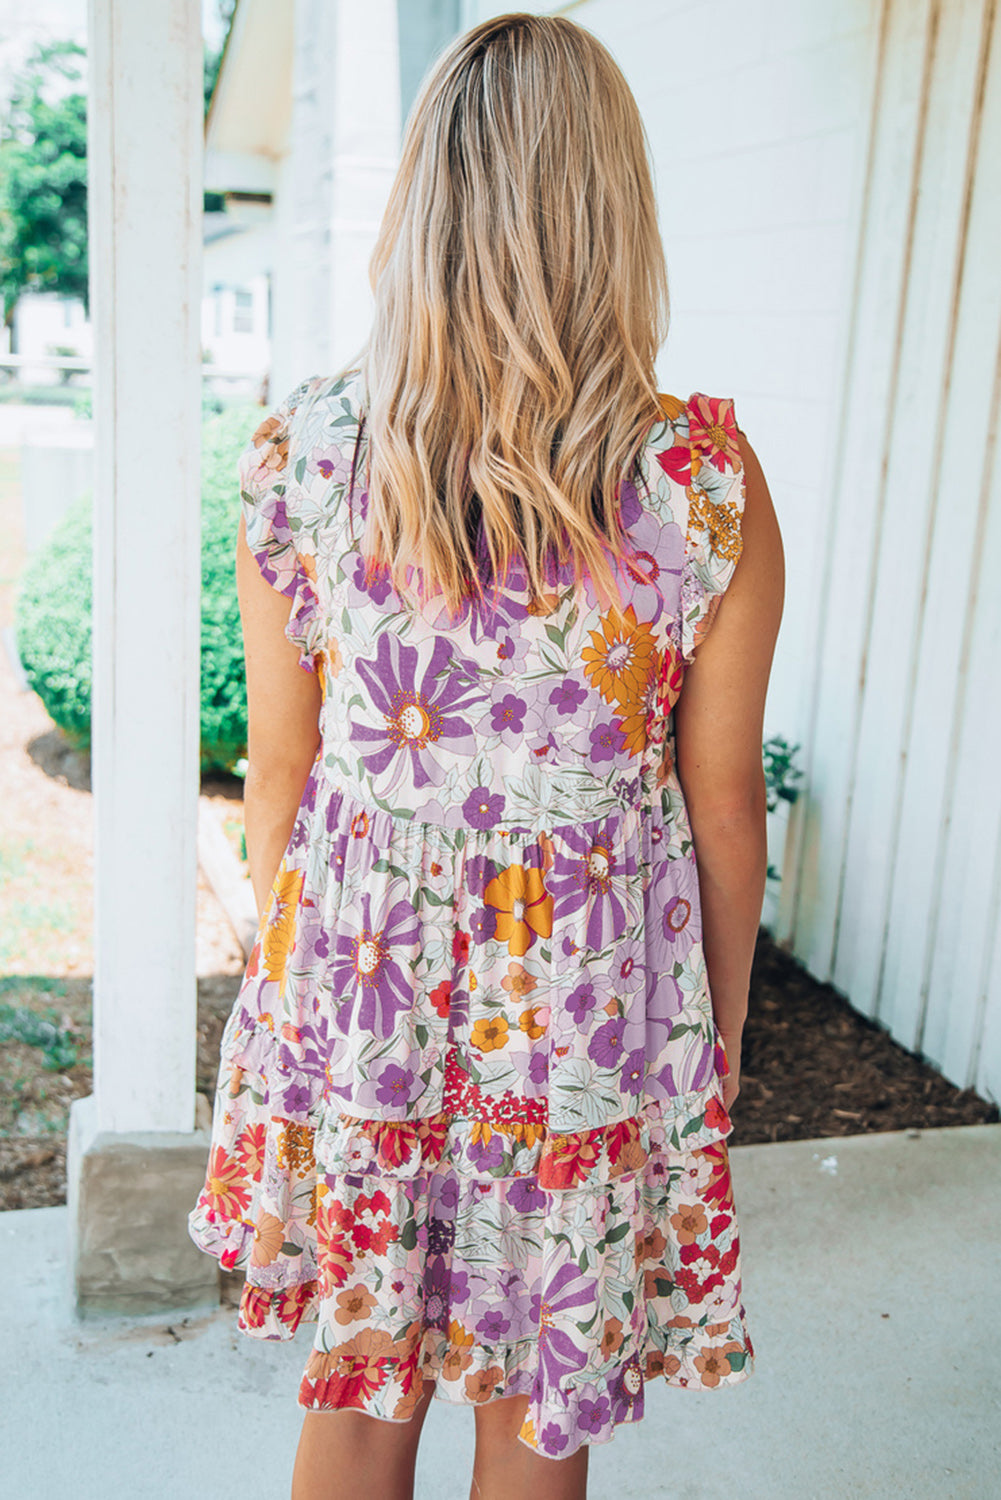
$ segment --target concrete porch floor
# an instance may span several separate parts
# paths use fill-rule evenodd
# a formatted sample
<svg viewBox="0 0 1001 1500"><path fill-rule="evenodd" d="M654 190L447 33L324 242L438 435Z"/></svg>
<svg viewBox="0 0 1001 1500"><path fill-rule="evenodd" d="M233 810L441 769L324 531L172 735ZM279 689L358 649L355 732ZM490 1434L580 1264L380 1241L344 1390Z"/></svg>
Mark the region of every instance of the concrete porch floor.
<svg viewBox="0 0 1001 1500"><path fill-rule="evenodd" d="M690 1393L647 1382L645 1419L591 1450L589 1500L851 1500L855 1497L961 1500L1001 1495L1001 1124L736 1148L731 1155L743 1241L746 1310L758 1357L753 1376L738 1388ZM70 1314L66 1260L67 1210L60 1207L0 1214L0 1324L3 1330L0 1494L32 1500L101 1500L110 1492L141 1500L177 1500L195 1493L286 1500L301 1418L295 1397L312 1336L304 1327L293 1344L261 1344L238 1333L231 1308L177 1323L77 1324ZM473 1443L473 1413L435 1400L427 1417L417 1478L417 1500L467 1500Z"/></svg>

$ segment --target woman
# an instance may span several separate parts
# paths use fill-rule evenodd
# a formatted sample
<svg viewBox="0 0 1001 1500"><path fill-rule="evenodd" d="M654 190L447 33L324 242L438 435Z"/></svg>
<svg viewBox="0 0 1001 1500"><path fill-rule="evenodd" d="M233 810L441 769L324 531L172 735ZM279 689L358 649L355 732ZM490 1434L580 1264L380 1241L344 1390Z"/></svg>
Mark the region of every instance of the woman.
<svg viewBox="0 0 1001 1500"><path fill-rule="evenodd" d="M261 1338L291 1337L300 1320L318 1325L298 1397L306 1411L293 1479L293 1500L411 1494L418 1437L431 1395L475 1408L474 1497L583 1496L589 1447L642 1415L646 1380L713 1389L750 1373L726 1145L766 869L762 710L784 593L781 544L764 477L725 400L659 396L652 371L666 325L666 281L643 130L633 97L608 52L571 21L511 14L462 35L436 63L414 107L371 270L377 308L360 369L304 382L259 429L240 462L243 509L237 563L248 680L247 846L262 927L225 1034L207 1184L189 1221L196 1244L247 1274L239 1327Z"/></svg>

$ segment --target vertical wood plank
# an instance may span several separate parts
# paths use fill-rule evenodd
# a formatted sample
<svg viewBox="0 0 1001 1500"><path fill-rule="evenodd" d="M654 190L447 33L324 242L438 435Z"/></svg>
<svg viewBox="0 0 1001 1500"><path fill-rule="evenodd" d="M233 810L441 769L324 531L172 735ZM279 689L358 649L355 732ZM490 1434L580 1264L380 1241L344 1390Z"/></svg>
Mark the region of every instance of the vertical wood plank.
<svg viewBox="0 0 1001 1500"><path fill-rule="evenodd" d="M890 902L896 871L895 853L908 740L915 710L926 694L919 649L935 491L943 455L946 377L955 334L956 295L962 259L970 161L983 43L985 0L964 0L939 10L923 134L916 209L900 349L900 375L892 403L877 564L867 638L865 679L853 776L854 786L844 867L833 981L867 1015L877 1012ZM901 879L911 881L917 872L900 870ZM925 726L930 734L941 735L942 727Z"/></svg>
<svg viewBox="0 0 1001 1500"><path fill-rule="evenodd" d="M822 622L816 664L797 865L796 896L791 928L793 949L814 976L829 979L835 950L845 841L854 786L854 753L866 665L866 646L883 497L881 460L886 441L886 416L899 375L899 336L914 214L914 187L925 81L936 8L927 0L886 0L870 171L863 217L852 343L847 363L839 445L832 481L827 543L828 571L822 587Z"/></svg>
<svg viewBox="0 0 1001 1500"><path fill-rule="evenodd" d="M976 138L969 162L962 274L951 362L943 367L944 415L934 520L923 581L920 634L916 642L913 709L902 778L901 807L880 1014L904 1045L917 1045L955 1081L970 1081L976 1030L983 1018L980 1004L1001 803L1001 783L997 775L997 669L983 658L1001 559L984 553L996 435L1001 308L1001 77L996 28L981 37L980 78L972 92ZM984 756L983 734L993 748L993 762Z"/></svg>

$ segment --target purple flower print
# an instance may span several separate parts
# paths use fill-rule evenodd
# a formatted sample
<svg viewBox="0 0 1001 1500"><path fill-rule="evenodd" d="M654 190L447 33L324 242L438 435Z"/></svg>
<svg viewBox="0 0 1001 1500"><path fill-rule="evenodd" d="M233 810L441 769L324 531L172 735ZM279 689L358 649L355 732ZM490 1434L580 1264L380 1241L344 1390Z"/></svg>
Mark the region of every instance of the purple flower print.
<svg viewBox="0 0 1001 1500"><path fill-rule="evenodd" d="M630 531L644 514L643 508L638 495L635 484L631 479L626 479L620 485L618 499L619 520L623 531Z"/></svg>
<svg viewBox="0 0 1001 1500"><path fill-rule="evenodd" d="M528 1069L528 1077L534 1085L541 1086L545 1083L548 1075L548 1056L538 1048L532 1052Z"/></svg>
<svg viewBox="0 0 1001 1500"><path fill-rule="evenodd" d="M582 1393L579 1402L577 1420L577 1427L595 1435L606 1426L610 1413L610 1403L606 1396L597 1394L595 1387L584 1387L595 1393L589 1396Z"/></svg>
<svg viewBox="0 0 1001 1500"><path fill-rule="evenodd" d="M593 982L586 982L577 986L566 999L565 1006L578 1027L582 1024L587 1014L594 1009L597 1002Z"/></svg>
<svg viewBox="0 0 1001 1500"><path fill-rule="evenodd" d="M308 457L306 467L308 472L320 474L324 479L333 481L338 484L346 484L350 479L351 465L336 445L329 445L323 448L315 447Z"/></svg>
<svg viewBox="0 0 1001 1500"><path fill-rule="evenodd" d="M584 703L588 696L588 689L577 680L571 677L566 677L555 687L551 689L548 695L548 701L554 712L562 718L571 717L579 706Z"/></svg>
<svg viewBox="0 0 1001 1500"><path fill-rule="evenodd" d="M649 950L648 961L651 965L671 971L675 963L684 961L702 935L698 877L694 856L659 860L646 899Z"/></svg>
<svg viewBox="0 0 1001 1500"><path fill-rule="evenodd" d="M526 1176L507 1179L506 1202L518 1213L528 1213L538 1211L545 1207L547 1194L539 1187L536 1176Z"/></svg>
<svg viewBox="0 0 1001 1500"><path fill-rule="evenodd" d="M427 1326L436 1327L444 1331L448 1326L450 1310L451 1284L450 1273L443 1256L432 1254L426 1262L424 1280L424 1320Z"/></svg>
<svg viewBox="0 0 1001 1500"><path fill-rule="evenodd" d="M375 660L358 659L357 673L368 690L375 714L383 714L383 726L352 722L351 740L371 744L373 749L363 754L369 775L376 777L392 766L392 785L400 778L405 762L404 751L408 753L415 788L442 784L447 767L436 758L434 748L439 744L452 755L474 755L480 744L469 723L458 714L483 699L465 668L456 669L453 645L443 637L436 637L429 662L418 682L419 658L417 649L402 642L396 634L387 631L379 636Z"/></svg>
<svg viewBox="0 0 1001 1500"><path fill-rule="evenodd" d="M472 641L476 643L484 639L495 639L515 624L527 618L526 604L514 597L518 586L513 571L507 587L500 590L495 604L491 585L486 585L482 599L474 595L466 595L456 615L450 617L444 602L434 618L429 608L428 617L433 626L454 632L468 622Z"/></svg>
<svg viewBox="0 0 1001 1500"><path fill-rule="evenodd" d="M612 1400L612 1419L616 1424L630 1419L639 1420L644 1414L644 1374L638 1355L634 1354L624 1362L608 1383L609 1390Z"/></svg>
<svg viewBox="0 0 1001 1500"><path fill-rule="evenodd" d="M365 558L360 555L356 559L352 578L351 603L357 606L369 602L379 607L384 606L391 594L396 593L388 574L383 571L376 573L369 583L365 582L367 567Z"/></svg>
<svg viewBox="0 0 1001 1500"><path fill-rule="evenodd" d="M637 1048L627 1054L621 1070L621 1086L626 1095L637 1096L642 1092L646 1070L646 1055L645 1048Z"/></svg>
<svg viewBox="0 0 1001 1500"><path fill-rule="evenodd" d="M448 1288L448 1294L452 1308L458 1308L469 1297L469 1278L467 1272L457 1269L453 1263Z"/></svg>
<svg viewBox="0 0 1001 1500"><path fill-rule="evenodd" d="M586 940L589 948L596 950L621 937L636 921L633 890L638 868L636 849L622 844L620 823L615 819L604 824L593 822L562 826L555 838L554 864L548 878L548 888L554 899L554 922L566 919L582 909L587 909Z"/></svg>
<svg viewBox="0 0 1001 1500"><path fill-rule="evenodd" d="M508 690L492 703L490 710L490 726L493 732L500 734L502 742L514 748L520 743L524 735L527 705L524 699Z"/></svg>
<svg viewBox="0 0 1001 1500"><path fill-rule="evenodd" d="M567 1445L570 1438L563 1432L555 1421L551 1421L539 1432L538 1441L540 1449L547 1454L552 1455L559 1454Z"/></svg>
<svg viewBox="0 0 1001 1500"><path fill-rule="evenodd" d="M477 910L470 921L470 930L472 938L476 943L481 944L493 938L496 932L497 918L497 911L491 907L482 907Z"/></svg>
<svg viewBox="0 0 1001 1500"><path fill-rule="evenodd" d="M614 760L622 754L626 746L626 738L617 722L613 720L595 725L590 732L590 759L596 763Z"/></svg>
<svg viewBox="0 0 1001 1500"><path fill-rule="evenodd" d="M655 1024L670 1025L684 1007L685 998L680 986L672 973L663 971L651 966L647 972L646 999L646 1020L649 1027Z"/></svg>
<svg viewBox="0 0 1001 1500"><path fill-rule="evenodd" d="M630 541L635 552L622 566L630 592L629 596L640 619L655 623L667 607L673 607L677 600L678 580L682 570L685 552L685 537L674 520L663 522L649 512L637 517L630 529Z"/></svg>
<svg viewBox="0 0 1001 1500"><path fill-rule="evenodd" d="M376 1098L379 1103L391 1106L407 1105L410 1101L414 1082L414 1072L408 1068L401 1068L398 1064L389 1062L381 1069L376 1090Z"/></svg>
<svg viewBox="0 0 1001 1500"><path fill-rule="evenodd" d="M485 855L477 854L467 858L464 867L464 882L467 891L475 895L481 895L491 880L495 878L498 872L497 863Z"/></svg>
<svg viewBox="0 0 1001 1500"><path fill-rule="evenodd" d="M503 1342L512 1322L501 1309L495 1308L487 1311L479 1320L476 1325L476 1329L487 1342L494 1343Z"/></svg>
<svg viewBox="0 0 1001 1500"><path fill-rule="evenodd" d="M511 665L507 669L522 667L527 657L530 649L530 641L525 637L506 634L500 637L497 646L497 662L503 666Z"/></svg>
<svg viewBox="0 0 1001 1500"><path fill-rule="evenodd" d="M284 1090L282 1097L282 1103L284 1110L289 1117L307 1113L310 1107L310 1092L304 1085L294 1084Z"/></svg>
<svg viewBox="0 0 1001 1500"><path fill-rule="evenodd" d="M452 1247L455 1239L455 1225L453 1221L432 1216L428 1219L427 1240L427 1251L432 1254L443 1255Z"/></svg>
<svg viewBox="0 0 1001 1500"><path fill-rule="evenodd" d="M432 1200L435 1207L446 1211L441 1217L452 1217L448 1210L454 1210L458 1201L459 1187L456 1177L450 1172L439 1172L434 1174L432 1185Z"/></svg>
<svg viewBox="0 0 1001 1500"><path fill-rule="evenodd" d="M311 970L315 968L319 960L329 957L331 941L329 933L324 926L322 914L315 905L308 906L304 904L301 908L301 919L295 942L295 962L297 967Z"/></svg>
<svg viewBox="0 0 1001 1500"><path fill-rule="evenodd" d="M623 1055L623 1033L626 1025L624 1017L612 1017L595 1031L588 1044L588 1056L601 1067L613 1067L618 1065Z"/></svg>
<svg viewBox="0 0 1001 1500"><path fill-rule="evenodd" d="M590 1318L597 1295L594 1273L582 1272L572 1259L559 1265L543 1289L541 1302L538 1350L539 1374L547 1384L560 1387L566 1376L586 1365L587 1352L573 1316L575 1310L582 1321ZM573 1327L573 1334L565 1331L567 1323ZM568 1257L569 1249L562 1247Z"/></svg>
<svg viewBox="0 0 1001 1500"><path fill-rule="evenodd" d="M485 1142L481 1137L474 1141L470 1139L467 1150L470 1162L478 1171L491 1173L501 1166L505 1153L504 1137L497 1131L491 1131L490 1140Z"/></svg>
<svg viewBox="0 0 1001 1500"><path fill-rule="evenodd" d="M500 823L505 803L503 794L491 792L489 788L482 786L476 786L463 803L463 812L470 827L482 829L492 828Z"/></svg>
<svg viewBox="0 0 1001 1500"><path fill-rule="evenodd" d="M614 991L621 995L628 994L643 987L646 973L644 962L646 954L646 942L635 939L630 939L623 942L619 947L612 965L610 978Z"/></svg>
<svg viewBox="0 0 1001 1500"><path fill-rule="evenodd" d="M371 892L361 894L362 918L360 930L354 936L348 931L339 932L336 939L336 951L329 968L338 1025L344 1031L356 1028L384 1037L392 1034L398 1015L411 1007L413 1000L412 974L403 970L393 953L401 948L415 950L420 937L420 925L409 899L400 899L389 905L393 891L404 884L396 881L382 894L381 909L374 920L371 911L373 899Z"/></svg>

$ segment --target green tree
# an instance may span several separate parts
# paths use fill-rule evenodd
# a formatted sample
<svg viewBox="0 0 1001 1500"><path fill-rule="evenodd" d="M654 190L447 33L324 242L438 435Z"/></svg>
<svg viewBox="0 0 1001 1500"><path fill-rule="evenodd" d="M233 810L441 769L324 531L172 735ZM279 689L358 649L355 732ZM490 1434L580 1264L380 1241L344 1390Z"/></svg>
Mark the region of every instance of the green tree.
<svg viewBox="0 0 1001 1500"><path fill-rule="evenodd" d="M0 126L0 293L5 323L9 324L18 298L25 290L51 291L88 301L86 150L86 95L82 87L84 50L72 41L37 46L15 81L8 110Z"/></svg>

